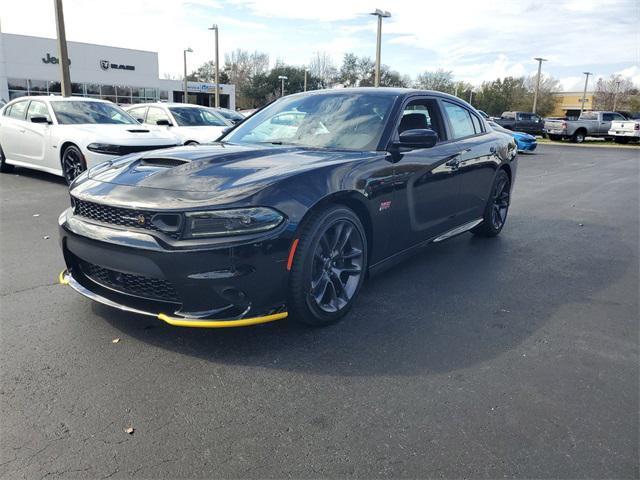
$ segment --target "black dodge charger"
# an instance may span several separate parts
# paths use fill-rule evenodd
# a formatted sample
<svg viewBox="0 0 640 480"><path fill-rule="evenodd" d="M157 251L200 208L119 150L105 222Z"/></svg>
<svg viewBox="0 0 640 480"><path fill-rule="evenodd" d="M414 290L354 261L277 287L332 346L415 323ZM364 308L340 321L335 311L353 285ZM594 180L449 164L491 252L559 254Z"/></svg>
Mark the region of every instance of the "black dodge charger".
<svg viewBox="0 0 640 480"><path fill-rule="evenodd" d="M211 145L169 149L130 155L100 165L80 175L70 188L71 206L59 218L62 249L67 267L59 280L95 301L124 310L152 316L176 326L223 327L257 324L291 316L310 325L325 325L340 319L349 311L367 275L388 267L430 242L439 242L464 232L490 237L498 235L506 221L516 170L516 145L511 137L492 130L474 108L457 98L437 92L386 88L362 88L310 92L284 97L254 114Z"/></svg>

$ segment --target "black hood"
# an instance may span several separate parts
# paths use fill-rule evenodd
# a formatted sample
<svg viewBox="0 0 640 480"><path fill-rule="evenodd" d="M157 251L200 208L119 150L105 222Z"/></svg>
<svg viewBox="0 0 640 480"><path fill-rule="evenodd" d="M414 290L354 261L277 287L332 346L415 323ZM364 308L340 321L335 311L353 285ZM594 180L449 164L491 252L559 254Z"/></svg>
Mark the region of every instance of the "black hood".
<svg viewBox="0 0 640 480"><path fill-rule="evenodd" d="M212 205L228 203L247 197L292 176L311 170L364 159L371 156L371 152L338 151L291 146L242 146L223 144L206 146L189 146L148 152L102 164L89 171L87 181L79 183L73 190L73 195L82 198L92 197L97 201L112 204L125 204L131 201L141 208L161 201L166 208L184 208L192 204L207 204Z"/></svg>

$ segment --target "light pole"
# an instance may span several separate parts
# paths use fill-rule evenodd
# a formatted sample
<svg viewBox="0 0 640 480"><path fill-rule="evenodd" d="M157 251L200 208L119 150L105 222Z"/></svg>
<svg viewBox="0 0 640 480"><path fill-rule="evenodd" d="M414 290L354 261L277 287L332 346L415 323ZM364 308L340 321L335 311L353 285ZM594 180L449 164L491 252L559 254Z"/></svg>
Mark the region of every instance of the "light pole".
<svg viewBox="0 0 640 480"><path fill-rule="evenodd" d="M619 80L618 80L614 83L616 83L616 89L614 94L613 107L613 111L616 111L617 103L617 98L621 81Z"/></svg>
<svg viewBox="0 0 640 480"><path fill-rule="evenodd" d="M304 70L304 86L303 91L306 92L307 90L307 80L308 70L306 67Z"/></svg>
<svg viewBox="0 0 640 480"><path fill-rule="evenodd" d="M289 78L286 76L281 75L277 77L279 78L277 79L281 80L281 97L285 96L284 95L284 82Z"/></svg>
<svg viewBox="0 0 640 480"><path fill-rule="evenodd" d="M215 43L215 79L214 77L215 85L215 107L219 108L220 105L219 100L219 56L218 27L215 23L213 26L208 29L214 31Z"/></svg>
<svg viewBox="0 0 640 480"><path fill-rule="evenodd" d="M187 73L187 62L186 55L188 52L191 53L194 51L190 48L188 48L183 50L184 64L184 103L189 103L188 100L188 92Z"/></svg>
<svg viewBox="0 0 640 480"><path fill-rule="evenodd" d="M59 62L61 70L61 93L63 97L71 97L71 88L68 53L67 48L65 28L63 11L62 0L54 0L55 14L57 34L57 42L58 46Z"/></svg>
<svg viewBox="0 0 640 480"><path fill-rule="evenodd" d="M390 12L377 9L370 14L378 17L377 39L376 48L375 80L374 86L379 88L380 82L380 77L381 55L381 40L382 18L387 18L391 17Z"/></svg>
<svg viewBox="0 0 640 480"><path fill-rule="evenodd" d="M580 116L583 113L586 99L586 95L588 83L589 76L592 75L592 72L584 72L582 73L586 76L583 94L581 101L581 105Z"/></svg>
<svg viewBox="0 0 640 480"><path fill-rule="evenodd" d="M470 92L469 100L469 104L472 105L473 95L473 89L471 89Z"/></svg>
<svg viewBox="0 0 640 480"><path fill-rule="evenodd" d="M548 60L540 57L537 57L533 59L537 61L538 61L538 69L536 82L536 86L534 96L532 112L533 113L535 114L537 109L537 104L539 92L540 83L541 75L541 68L542 62L546 61Z"/></svg>

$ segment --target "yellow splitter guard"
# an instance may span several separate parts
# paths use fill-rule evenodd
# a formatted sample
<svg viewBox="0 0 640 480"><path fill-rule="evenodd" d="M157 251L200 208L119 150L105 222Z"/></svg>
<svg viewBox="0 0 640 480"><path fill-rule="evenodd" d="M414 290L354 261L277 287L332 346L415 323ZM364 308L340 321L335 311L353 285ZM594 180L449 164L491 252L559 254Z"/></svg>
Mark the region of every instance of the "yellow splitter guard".
<svg viewBox="0 0 640 480"><path fill-rule="evenodd" d="M99 303L124 311L154 317L168 324L173 326L197 328L228 328L250 326L274 321L286 318L288 315L287 311L264 316L231 320L206 320L193 318L179 317L175 317L162 313L153 313L125 306L112 301L94 293L80 285L67 270L63 270L59 275L59 283L63 285L68 285L82 295L87 297Z"/></svg>

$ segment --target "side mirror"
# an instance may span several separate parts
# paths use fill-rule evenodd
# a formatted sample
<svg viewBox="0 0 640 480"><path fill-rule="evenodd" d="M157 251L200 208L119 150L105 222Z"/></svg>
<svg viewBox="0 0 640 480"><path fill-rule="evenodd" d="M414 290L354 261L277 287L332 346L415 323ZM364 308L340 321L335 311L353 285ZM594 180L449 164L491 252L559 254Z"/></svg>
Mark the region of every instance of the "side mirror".
<svg viewBox="0 0 640 480"><path fill-rule="evenodd" d="M410 148L431 148L438 142L438 134L434 131L430 129L409 129L400 133L399 138L399 142L395 142L395 146Z"/></svg>
<svg viewBox="0 0 640 480"><path fill-rule="evenodd" d="M144 119L142 118L136 117L135 119L138 123L142 124L144 123Z"/></svg>
<svg viewBox="0 0 640 480"><path fill-rule="evenodd" d="M227 127L222 130L221 135L224 135L230 131L233 127Z"/></svg>
<svg viewBox="0 0 640 480"><path fill-rule="evenodd" d="M45 116L34 116L29 120L33 123L44 124L49 124L51 123L50 119Z"/></svg>
<svg viewBox="0 0 640 480"><path fill-rule="evenodd" d="M161 119L156 121L156 125L163 126L172 126L172 124L169 120L163 119Z"/></svg>

